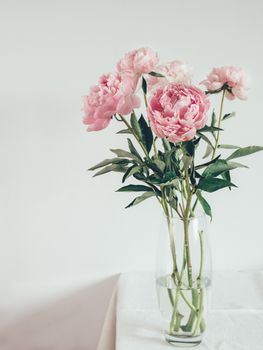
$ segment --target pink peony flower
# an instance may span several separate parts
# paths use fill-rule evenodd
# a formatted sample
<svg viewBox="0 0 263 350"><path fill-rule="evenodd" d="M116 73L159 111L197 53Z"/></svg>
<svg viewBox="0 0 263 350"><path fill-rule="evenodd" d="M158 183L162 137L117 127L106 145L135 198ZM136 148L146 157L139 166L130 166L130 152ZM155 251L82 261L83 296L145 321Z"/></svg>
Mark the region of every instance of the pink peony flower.
<svg viewBox="0 0 263 350"><path fill-rule="evenodd" d="M192 86L187 87L181 84L170 84L165 87L156 88L149 100L148 115L150 123L152 129L157 136L161 138L166 138L171 142L181 142L191 140L196 135L196 131L205 126L207 119L207 110L209 109L210 103L205 93L196 87Z"/></svg>
<svg viewBox="0 0 263 350"><path fill-rule="evenodd" d="M133 80L128 77L123 78L118 72L114 74L109 74L101 76L98 85L91 87L89 94L84 97L84 108L83 106L84 114L83 123L88 125L88 131L97 131L106 128L114 114L118 113L124 115L131 113L132 109L140 107L140 100L134 93L135 88Z"/></svg>
<svg viewBox="0 0 263 350"><path fill-rule="evenodd" d="M139 49L131 51L125 54L125 55L117 64L117 69L120 73L130 75L139 75L151 72L155 68L159 61L158 54L149 48L139 48Z"/></svg>
<svg viewBox="0 0 263 350"><path fill-rule="evenodd" d="M187 63L181 61L175 60L164 65L160 65L156 67L155 72L161 74L165 77L160 77L148 76L147 78L147 82L149 90L151 90L154 88L167 85L169 83L180 83L186 85L190 85L192 80L193 70Z"/></svg>
<svg viewBox="0 0 263 350"><path fill-rule="evenodd" d="M226 89L226 97L230 100L234 100L232 99L238 98L242 100L246 100L247 98L248 81L248 77L244 71L240 68L231 66L226 66L218 68L214 68L204 81L201 82L201 84L205 85L208 91L212 92L222 88L224 84L230 89Z"/></svg>

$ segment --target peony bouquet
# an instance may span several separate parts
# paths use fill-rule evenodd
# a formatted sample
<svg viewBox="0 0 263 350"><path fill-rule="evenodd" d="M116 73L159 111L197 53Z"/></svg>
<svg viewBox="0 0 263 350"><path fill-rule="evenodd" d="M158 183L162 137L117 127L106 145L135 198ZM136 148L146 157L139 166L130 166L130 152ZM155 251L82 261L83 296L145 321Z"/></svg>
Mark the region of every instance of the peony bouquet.
<svg viewBox="0 0 263 350"><path fill-rule="evenodd" d="M154 196L161 206L167 223L171 260L170 269L165 276L165 287L169 305L169 326L167 332L170 337L179 336L194 338L200 336L205 329L203 288L206 282L203 274L204 252L202 230L198 231L200 255L197 269L193 265L193 253L191 249L192 221L197 215L197 207L200 206L207 216L212 217L212 211L205 194L214 192L224 188L230 189L236 187L232 180L232 170L247 167L235 160L262 150L263 147L255 146L242 147L221 143L220 137L227 123L236 114L224 112L224 100L247 100L248 78L244 71L240 68L229 66L214 68L202 82L197 86L192 83L193 70L189 65L181 61L173 61L166 64L160 64L158 54L149 48L141 48L127 53L117 64L115 72L101 76L97 85L91 87L89 94L84 97L84 124L88 125L87 131L98 131L106 128L111 121L119 123L121 128L118 134L127 135L128 150L112 149L113 157L104 160L88 170L96 170L95 176L111 172L122 172L122 183L126 183L117 192L134 192L139 193L126 208L132 207ZM211 108L210 95L217 94L220 98L220 107L218 112ZM177 244L177 229L174 218L181 222L183 235L182 245ZM180 297L185 308L189 308L189 312L180 310ZM180 253L182 257L179 265Z"/></svg>

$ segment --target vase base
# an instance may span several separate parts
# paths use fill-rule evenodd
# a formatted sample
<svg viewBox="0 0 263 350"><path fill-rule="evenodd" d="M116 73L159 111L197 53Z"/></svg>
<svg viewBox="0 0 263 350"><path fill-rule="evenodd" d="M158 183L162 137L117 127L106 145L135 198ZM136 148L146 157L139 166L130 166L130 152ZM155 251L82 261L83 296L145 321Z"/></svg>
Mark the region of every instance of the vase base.
<svg viewBox="0 0 263 350"><path fill-rule="evenodd" d="M173 335L172 335L168 333L165 333L165 340L170 344L174 346L185 348L195 347L195 346L199 345L202 341L202 335L194 336Z"/></svg>

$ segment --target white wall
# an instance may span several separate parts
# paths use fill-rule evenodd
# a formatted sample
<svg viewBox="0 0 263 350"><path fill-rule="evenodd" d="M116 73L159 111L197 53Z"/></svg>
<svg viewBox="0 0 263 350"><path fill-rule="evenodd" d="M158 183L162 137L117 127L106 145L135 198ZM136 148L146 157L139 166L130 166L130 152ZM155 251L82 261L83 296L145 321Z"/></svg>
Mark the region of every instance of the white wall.
<svg viewBox="0 0 263 350"><path fill-rule="evenodd" d="M116 61L128 50L142 46L149 46L158 51L163 61L178 59L188 60L195 68L197 83L215 66L230 64L241 66L252 75L252 85L248 102L227 102L227 111L237 110L237 118L229 120L224 142L242 145L263 144L262 133L263 124L262 109L263 53L261 39L263 35L262 16L263 6L261 0L243 1L235 0L218 2L205 0L193 1L163 0L62 1L10 0L0 2L0 116L1 120L0 133L1 172L0 269L1 282L0 295L1 335L5 337L6 345L0 339L1 349L35 349L41 345L41 337L34 339L21 330L14 334L12 326L17 315L55 300L67 300L66 295L91 288L102 279L127 270L154 270L156 239L161 212L154 200L129 210L123 209L132 196L113 192L120 186L120 176L112 174L92 179L87 168L110 155L109 148L125 145L124 137L114 134L118 127L113 123L101 133L86 133L81 121L81 97L97 79L101 73L113 70ZM245 161L252 169L236 171L235 181L240 188L232 191L225 190L210 196L215 219L210 228L215 269L250 269L263 267L262 250L263 239L262 218L262 154L258 154ZM76 320L76 324L87 323L82 338L74 327L79 349L94 349L104 312L114 278L96 289L90 300L82 299L87 307L87 316ZM67 338L67 328L60 327L57 336L48 332L44 322L42 329L49 349L76 349L76 342ZM15 334L22 334L17 345L10 340ZM97 294L98 313L94 313L96 301ZM90 325L93 331L87 336ZM8 322L8 332L3 329ZM78 308L73 308L76 315Z"/></svg>

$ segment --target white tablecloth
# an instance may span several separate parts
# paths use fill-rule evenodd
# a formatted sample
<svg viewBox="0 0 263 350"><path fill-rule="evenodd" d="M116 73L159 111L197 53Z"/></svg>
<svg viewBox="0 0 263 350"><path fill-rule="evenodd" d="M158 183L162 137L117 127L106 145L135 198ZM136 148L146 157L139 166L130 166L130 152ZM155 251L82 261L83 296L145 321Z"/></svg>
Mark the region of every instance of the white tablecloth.
<svg viewBox="0 0 263 350"><path fill-rule="evenodd" d="M216 273L213 280L212 309L210 313L208 328L202 344L198 346L198 350L263 350L263 271L252 271L248 272L226 272ZM156 299L154 275L150 273L126 273L121 275L111 300L104 324L97 350L162 350L172 348L164 340L161 321Z"/></svg>

